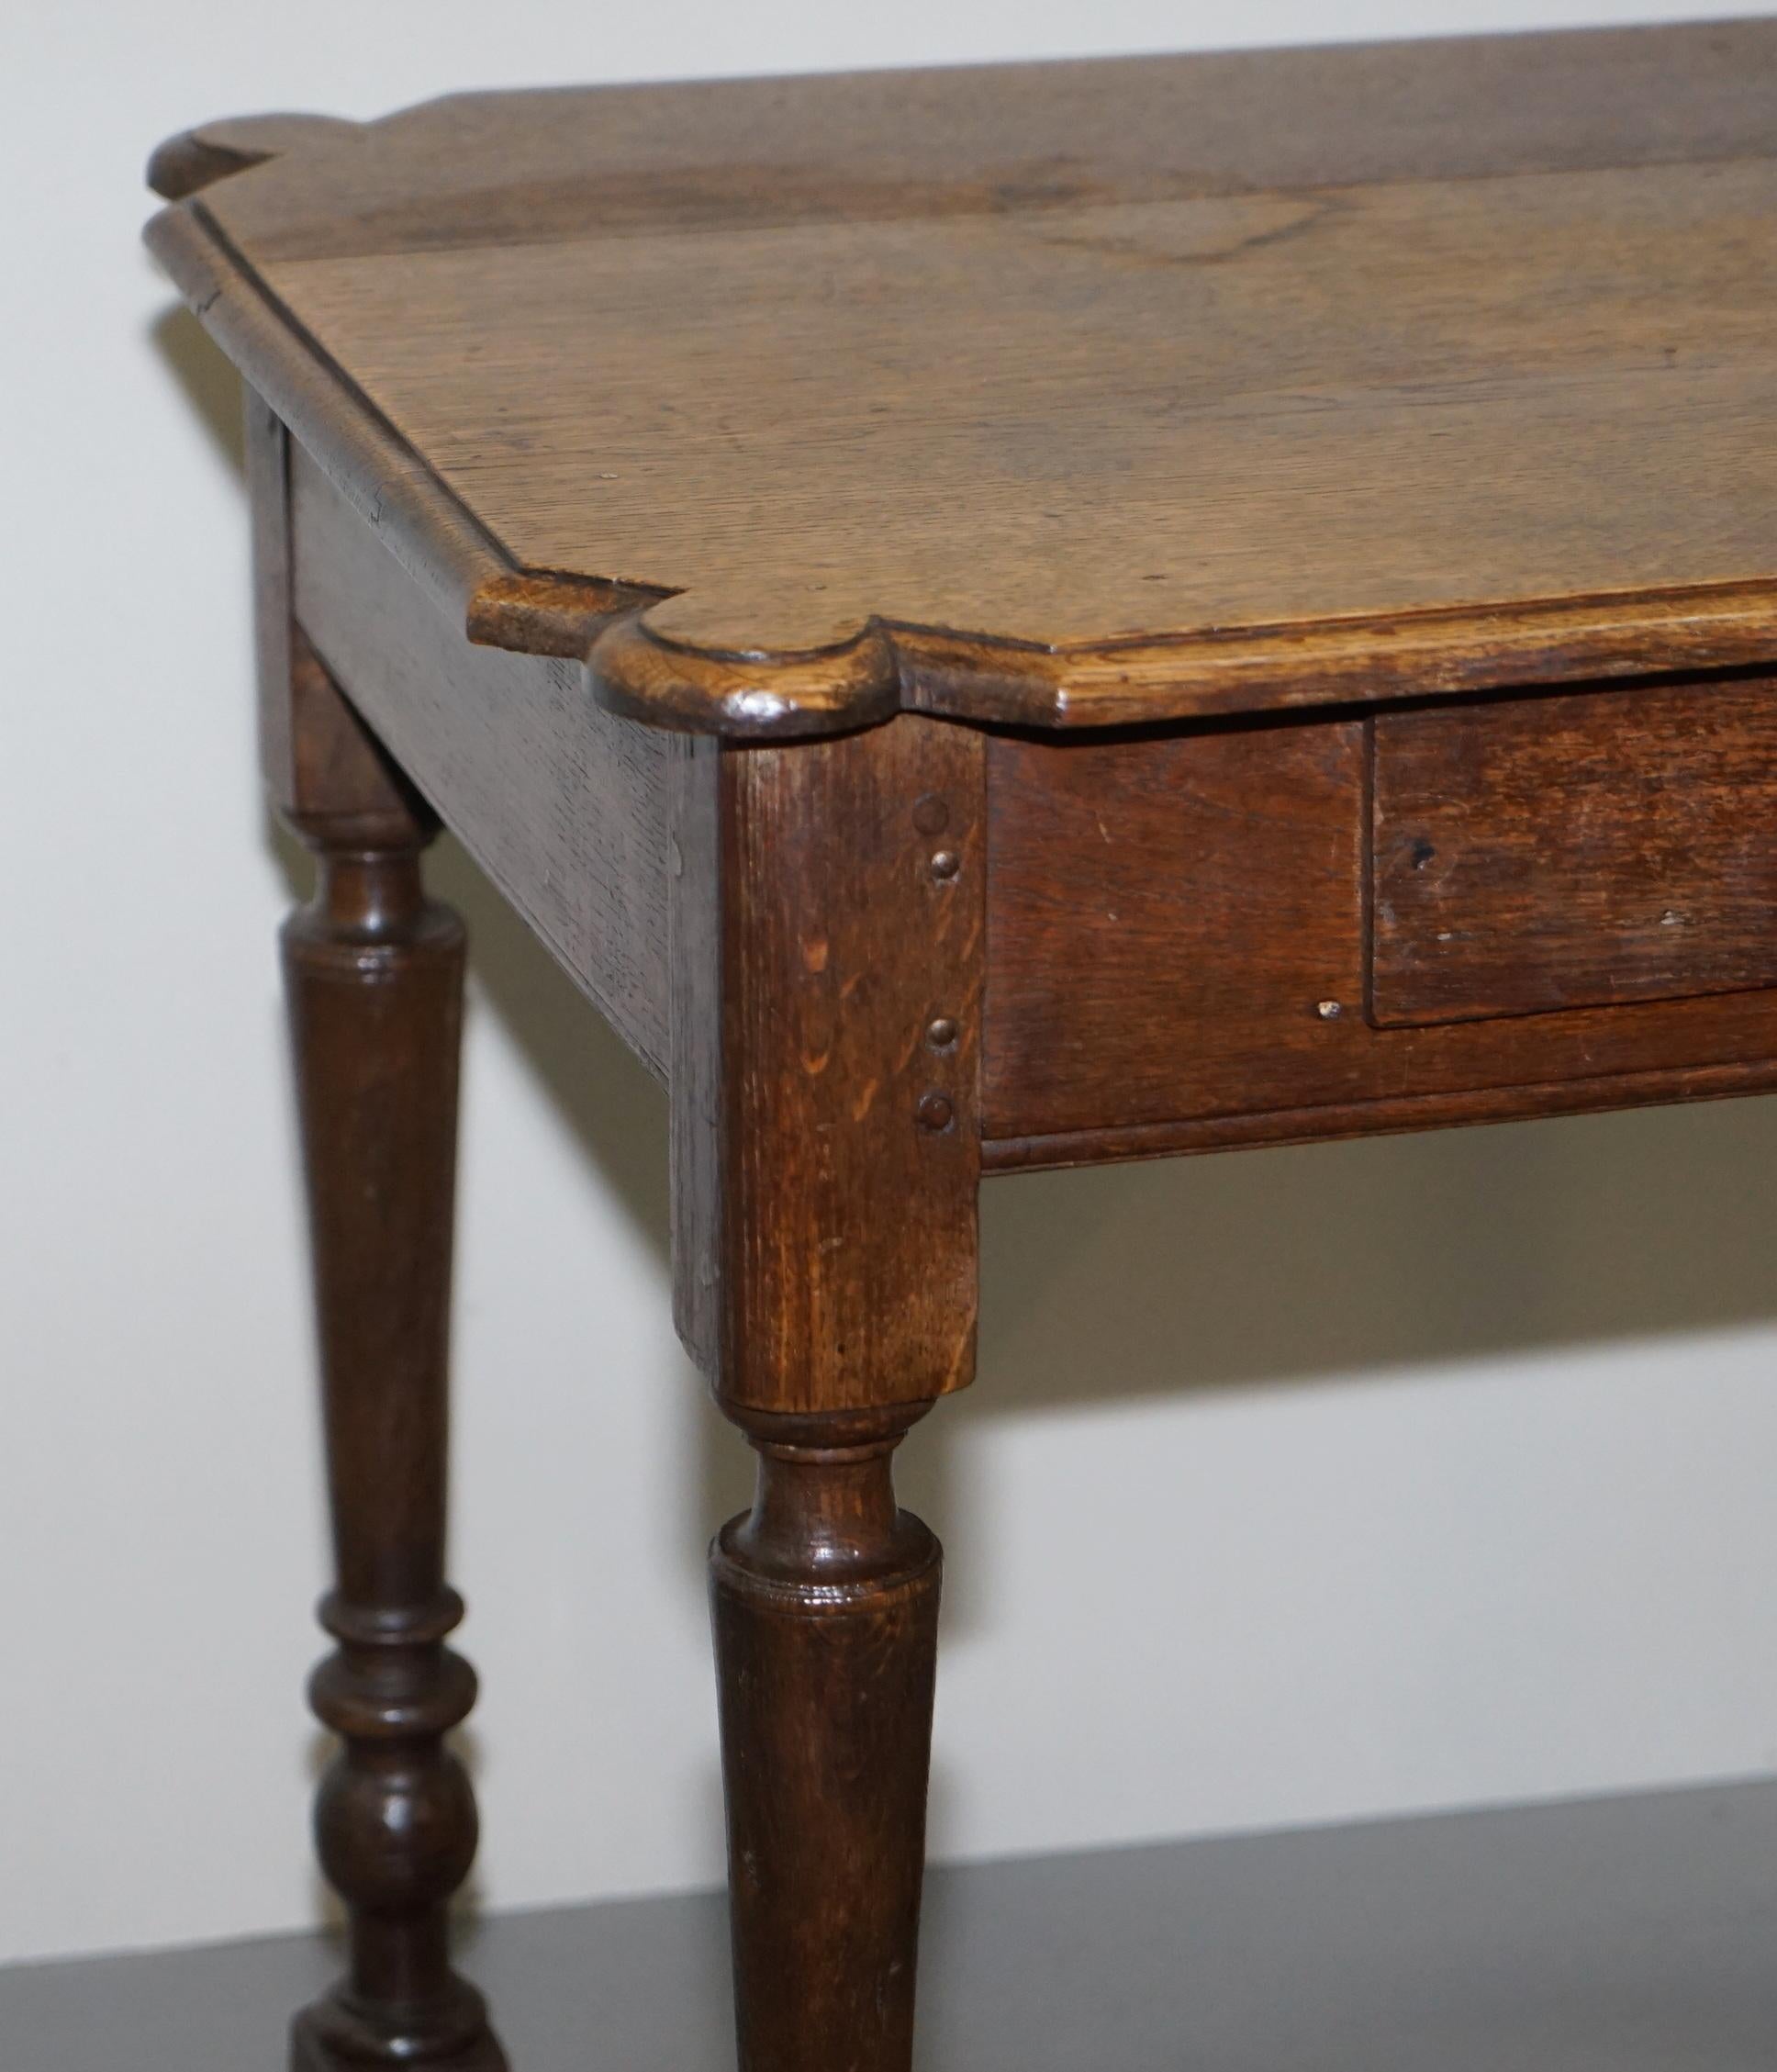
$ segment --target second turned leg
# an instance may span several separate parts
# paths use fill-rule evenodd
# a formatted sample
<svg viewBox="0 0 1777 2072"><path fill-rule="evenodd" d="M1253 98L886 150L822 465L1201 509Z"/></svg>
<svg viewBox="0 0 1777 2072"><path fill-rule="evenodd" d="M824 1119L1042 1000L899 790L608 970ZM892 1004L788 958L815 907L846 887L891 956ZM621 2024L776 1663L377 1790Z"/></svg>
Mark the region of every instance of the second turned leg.
<svg viewBox="0 0 1777 2072"><path fill-rule="evenodd" d="M927 1405L807 1417L734 1412L760 1457L754 1506L722 1530L712 1548L712 1599L720 1681L741 2072L905 2072L910 2067L941 1568L940 1546L924 1524L896 1506L889 1464L895 1447Z"/></svg>
<svg viewBox="0 0 1777 2072"><path fill-rule="evenodd" d="M312 1679L312 1704L343 1744L319 1786L315 1822L322 1866L350 1911L350 1977L297 2019L293 2045L296 2072L344 2072L347 2067L437 2066L442 2072L504 2072L480 1996L450 1967L446 1908L474 1861L477 1819L468 1777L444 1738L470 1711L476 1687L471 1667L444 1644L463 1608L445 1579L446 1359L463 931L453 913L425 898L419 867L424 827L387 823L330 833L306 828L321 858L318 893L286 927L285 946L310 1196L337 1583L320 1614L338 1646Z"/></svg>
<svg viewBox="0 0 1777 2072"><path fill-rule="evenodd" d="M474 1861L478 1829L470 1782L446 1739L472 1708L475 1676L445 1642L464 1607L445 1580L448 1336L464 932L454 914L425 895L420 859L437 824L329 674L290 614L288 439L276 416L251 391L245 398L246 449L253 504L262 757L273 806L318 857L315 894L285 924L284 952L308 1195L336 1579L320 1616L336 1646L310 1683L315 1712L341 1740L317 1795L316 1836L323 1869L349 1911L349 1976L296 2020L295 2072L390 2072L398 2066L446 2072L506 2072L479 1994L450 1966L447 1909Z"/></svg>

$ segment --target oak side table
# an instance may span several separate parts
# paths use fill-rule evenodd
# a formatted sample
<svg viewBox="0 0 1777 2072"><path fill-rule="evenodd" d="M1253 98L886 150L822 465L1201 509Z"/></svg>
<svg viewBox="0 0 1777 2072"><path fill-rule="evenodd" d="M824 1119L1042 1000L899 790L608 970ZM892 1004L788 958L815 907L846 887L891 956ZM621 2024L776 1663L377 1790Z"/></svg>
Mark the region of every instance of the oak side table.
<svg viewBox="0 0 1777 2072"><path fill-rule="evenodd" d="M352 1919L350 1978L296 2022L301 2072L503 2065L480 1998L450 1968L444 1915L476 1842L471 1789L445 1741L475 1697L443 1571L446 1335L462 928L421 887L421 850L447 824L670 1092L677 1325L759 1462L756 1502L712 1550L741 2059L744 2072L907 2072L941 1554L890 1487L895 1447L974 1368L978 1183L984 1173L1743 1093L1777 1084L1777 22L1736 25L1300 52L454 97L364 126L303 116L218 122L161 148L150 242L247 383L265 771L276 807L319 857L319 888L284 935L307 1165L338 1574L313 1703L343 1746L319 1795L319 1854Z"/></svg>

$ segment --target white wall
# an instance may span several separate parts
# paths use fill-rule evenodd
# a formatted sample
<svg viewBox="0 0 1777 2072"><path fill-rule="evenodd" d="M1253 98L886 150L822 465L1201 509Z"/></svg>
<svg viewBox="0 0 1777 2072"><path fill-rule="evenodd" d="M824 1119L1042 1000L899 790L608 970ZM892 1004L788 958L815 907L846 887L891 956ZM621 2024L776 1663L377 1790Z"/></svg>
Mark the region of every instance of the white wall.
<svg viewBox="0 0 1777 2072"><path fill-rule="evenodd" d="M466 84L824 66L1763 10L1606 0L1281 0L1239 11L1168 0L906 0L893 8L657 0L645 9L565 0L76 4L13 9L0 37L5 259L0 946L0 1300L8 1373L0 1501L0 1958L277 1929L315 1916L304 1838L314 1740L299 1701L323 1557L288 1101L272 942L292 868L262 819L251 767L243 522L229 379L135 243L148 147L200 118L278 105L361 115ZM1777 1764L1775 1105L1742 1105L995 1183L986 1207L987 1313L979 1384L910 1443L905 1484L953 1554L934 1800L941 1852L990 1854L1726 1775ZM486 1695L475 1729L486 1829L481 1894L502 1906L687 1885L718 1874L717 1793L700 1562L708 1526L743 1497L743 1448L708 1409L669 1333L664 1249L665 1103L458 856L440 874L470 918L481 960L467 1066L455 1555Z"/></svg>

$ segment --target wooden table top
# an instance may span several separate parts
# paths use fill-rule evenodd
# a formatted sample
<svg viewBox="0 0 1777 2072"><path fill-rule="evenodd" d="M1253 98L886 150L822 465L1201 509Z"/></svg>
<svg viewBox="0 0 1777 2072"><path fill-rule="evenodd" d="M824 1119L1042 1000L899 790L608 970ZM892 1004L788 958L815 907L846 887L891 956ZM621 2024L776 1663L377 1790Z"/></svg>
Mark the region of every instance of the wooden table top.
<svg viewBox="0 0 1777 2072"><path fill-rule="evenodd" d="M1765 660L1777 653L1777 21L1284 52L461 96L362 127L300 118L216 126L162 148L153 177L175 197L150 239L245 371L407 562L485 644L586 657L607 700L668 723L741 734L820 733L911 708L1053 727Z"/></svg>

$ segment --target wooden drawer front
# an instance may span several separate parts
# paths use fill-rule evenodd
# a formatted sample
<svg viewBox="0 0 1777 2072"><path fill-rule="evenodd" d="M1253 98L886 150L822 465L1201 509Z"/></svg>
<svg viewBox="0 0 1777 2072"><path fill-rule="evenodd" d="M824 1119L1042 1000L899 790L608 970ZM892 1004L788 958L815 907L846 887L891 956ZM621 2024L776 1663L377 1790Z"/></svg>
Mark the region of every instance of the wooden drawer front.
<svg viewBox="0 0 1777 2072"><path fill-rule="evenodd" d="M1777 679L1627 692L1602 692L1379 714L1374 722L1371 1016L1380 1025L1426 1024L1726 992L1777 984Z"/></svg>

